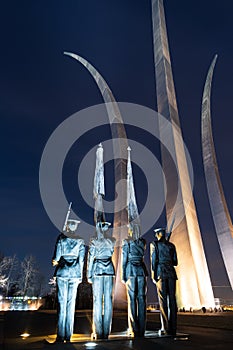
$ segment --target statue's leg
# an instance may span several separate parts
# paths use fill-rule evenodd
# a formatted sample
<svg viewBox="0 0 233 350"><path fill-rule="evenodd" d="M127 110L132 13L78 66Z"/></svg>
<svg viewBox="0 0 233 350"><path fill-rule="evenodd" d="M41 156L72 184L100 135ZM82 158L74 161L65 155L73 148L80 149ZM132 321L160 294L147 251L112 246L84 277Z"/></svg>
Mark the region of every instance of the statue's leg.
<svg viewBox="0 0 233 350"><path fill-rule="evenodd" d="M68 292L68 281L66 278L58 277L57 278L58 300L58 314L57 333L57 341L63 341L65 337L65 333L66 315L67 294Z"/></svg>
<svg viewBox="0 0 233 350"><path fill-rule="evenodd" d="M68 283L68 287L67 304L66 316L65 335L65 340L70 341L70 339L73 333L74 319L75 309L76 299L78 284L78 279L76 278L71 278Z"/></svg>
<svg viewBox="0 0 233 350"><path fill-rule="evenodd" d="M114 277L112 276L103 276L104 280L104 306L103 325L103 337L107 339L111 331L112 317L112 311L113 307L112 303L113 291L113 281Z"/></svg>
<svg viewBox="0 0 233 350"><path fill-rule="evenodd" d="M137 307L136 301L137 293L137 278L135 277L129 277L126 283L127 290L128 304L128 321L129 333L134 333L134 335L137 335L138 331L138 326Z"/></svg>
<svg viewBox="0 0 233 350"><path fill-rule="evenodd" d="M93 285L92 283L93 293L93 334L96 334L98 339L103 337L103 319L102 312L103 292L104 292L103 288L104 284L104 280L103 276L95 276L93 279Z"/></svg>
<svg viewBox="0 0 233 350"><path fill-rule="evenodd" d="M169 290L168 292L169 296L169 315L168 328L168 332L173 335L176 335L177 321L177 312L176 293L176 280L174 279L170 279L168 280L169 286L168 284Z"/></svg>
<svg viewBox="0 0 233 350"><path fill-rule="evenodd" d="M168 300L167 302L168 294L168 280L166 279L161 279L157 282L156 283L158 296L159 300L160 308L161 328L163 330L167 332L168 330Z"/></svg>
<svg viewBox="0 0 233 350"><path fill-rule="evenodd" d="M137 277L138 281L138 314L139 336L144 336L145 331L146 327L146 277L142 276L139 276Z"/></svg>

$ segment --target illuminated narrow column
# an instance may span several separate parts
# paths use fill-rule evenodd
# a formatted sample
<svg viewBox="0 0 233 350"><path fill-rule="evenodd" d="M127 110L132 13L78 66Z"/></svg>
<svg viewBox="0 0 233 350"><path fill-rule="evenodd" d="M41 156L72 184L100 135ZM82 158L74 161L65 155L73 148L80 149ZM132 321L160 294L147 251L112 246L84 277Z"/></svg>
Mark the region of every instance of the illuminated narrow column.
<svg viewBox="0 0 233 350"><path fill-rule="evenodd" d="M217 58L217 54L214 58L209 70L204 88L202 104L202 145L204 168L208 193L210 205L211 209L216 232L220 248L227 273L232 288L233 290L233 258L232 260L233 252L233 232L231 219L225 198L219 174L212 132L211 121L211 111L210 104L211 88L213 73Z"/></svg>
<svg viewBox="0 0 233 350"><path fill-rule="evenodd" d="M141 228L140 219L139 215L138 210L135 193L133 175L132 169L130 151L131 153L131 149L129 146L127 149L128 153L127 170L127 204L128 220L128 224L131 224L132 226L136 225L138 230L139 235L141 235Z"/></svg>
<svg viewBox="0 0 233 350"><path fill-rule="evenodd" d="M167 36L163 2L162 0L152 0L153 41L154 43L154 56L156 83L158 112L164 116L170 123L165 123L159 119L159 127L161 143L161 150L163 170L165 175L167 189L166 202L167 221L171 222L174 213L179 224L176 224L171 237L171 241L176 245L177 249L179 264L177 269L178 279L178 287L177 296L178 306L198 308L202 306L210 307L214 307L214 297L200 232L192 190L180 125L170 58ZM175 161L175 165L164 146L162 146L169 141L170 149L174 150L172 157ZM179 183L181 191L176 206L175 204L177 196L177 182Z"/></svg>
<svg viewBox="0 0 233 350"><path fill-rule="evenodd" d="M125 287L122 283L120 277L121 255L121 250L120 246L123 239L127 238L128 233L127 226L126 195L126 183L127 151L128 143L126 134L120 111L112 93L112 92L106 82L97 70L86 60L77 54L65 52L65 54L72 57L81 63L90 73L94 79L103 97L106 107L110 124L113 141L114 162L115 172L115 195L114 214L113 235L117 241L114 252L113 259L116 270L116 279L114 297L114 308L126 308L127 303Z"/></svg>
<svg viewBox="0 0 233 350"><path fill-rule="evenodd" d="M96 163L94 179L93 191L93 195L95 204L94 213L94 218L95 226L97 222L103 222L105 221L105 217L103 203L103 198L105 195L105 190L104 171L103 152L103 148L101 143L100 143L97 149L96 154Z"/></svg>

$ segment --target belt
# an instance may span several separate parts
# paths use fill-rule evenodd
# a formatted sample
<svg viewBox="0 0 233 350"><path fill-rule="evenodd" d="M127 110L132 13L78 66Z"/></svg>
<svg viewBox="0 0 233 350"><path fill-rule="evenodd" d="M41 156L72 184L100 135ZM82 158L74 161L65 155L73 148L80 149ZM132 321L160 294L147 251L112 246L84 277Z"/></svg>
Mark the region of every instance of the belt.
<svg viewBox="0 0 233 350"><path fill-rule="evenodd" d="M110 257L108 258L95 258L95 261L107 262L112 260L112 258Z"/></svg>
<svg viewBox="0 0 233 350"><path fill-rule="evenodd" d="M138 259L134 258L129 258L129 262L136 262L140 263L143 262L143 259L140 259L136 258Z"/></svg>

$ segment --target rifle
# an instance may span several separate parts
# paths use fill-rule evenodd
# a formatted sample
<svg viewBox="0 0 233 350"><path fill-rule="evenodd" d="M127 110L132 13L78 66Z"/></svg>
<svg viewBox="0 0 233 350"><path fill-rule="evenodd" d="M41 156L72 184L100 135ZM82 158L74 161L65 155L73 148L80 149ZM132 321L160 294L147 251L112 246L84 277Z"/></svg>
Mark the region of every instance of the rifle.
<svg viewBox="0 0 233 350"><path fill-rule="evenodd" d="M70 202L68 210L66 216L65 221L63 227L63 232L64 232L66 228L67 222L68 221L71 209L72 202Z"/></svg>
<svg viewBox="0 0 233 350"><path fill-rule="evenodd" d="M167 233L167 239L166 237L167 241L169 241L171 236L173 227L175 222L175 215L174 215L171 223L169 231Z"/></svg>

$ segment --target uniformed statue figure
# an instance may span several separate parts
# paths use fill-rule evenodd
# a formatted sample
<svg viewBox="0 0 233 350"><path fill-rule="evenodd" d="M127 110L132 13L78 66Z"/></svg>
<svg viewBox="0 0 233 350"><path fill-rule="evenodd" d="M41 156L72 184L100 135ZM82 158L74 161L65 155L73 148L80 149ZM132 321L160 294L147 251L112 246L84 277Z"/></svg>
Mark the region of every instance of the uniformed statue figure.
<svg viewBox="0 0 233 350"><path fill-rule="evenodd" d="M88 253L87 274L88 282L92 283L93 297L93 328L92 339L108 339L111 330L112 316L112 311L113 307L112 303L113 291L113 287L115 272L112 261L112 257L114 250L115 242L115 238L107 237L106 233L110 225L108 222L101 221L96 223L96 237L91 239Z"/></svg>
<svg viewBox="0 0 233 350"><path fill-rule="evenodd" d="M167 334L175 336L176 332L177 320L176 288L176 283L177 277L176 272L174 266L178 265L176 249L175 245L170 242L166 238L166 229L162 228L154 230L157 240L150 244L151 262L151 269L152 279L154 283L156 283L160 307L161 326L160 334Z"/></svg>
<svg viewBox="0 0 233 350"><path fill-rule="evenodd" d="M146 246L146 241L140 237L140 229L139 225L133 225L129 224L128 235L129 235L128 239L123 240L122 249L122 265L121 270L122 278L122 282L127 284L126 285L128 300L128 335L136 337L143 337L145 332L146 320L146 276L148 275L146 267L144 261L144 257Z"/></svg>
<svg viewBox="0 0 233 350"><path fill-rule="evenodd" d="M84 240L78 237L76 233L79 221L75 220L67 220L66 223L64 233L59 234L56 244L53 259L53 265L56 266L55 275L57 284L58 304L58 312L57 335L56 342L69 342L73 332L74 318L76 298L78 285L82 282L85 251Z"/></svg>

